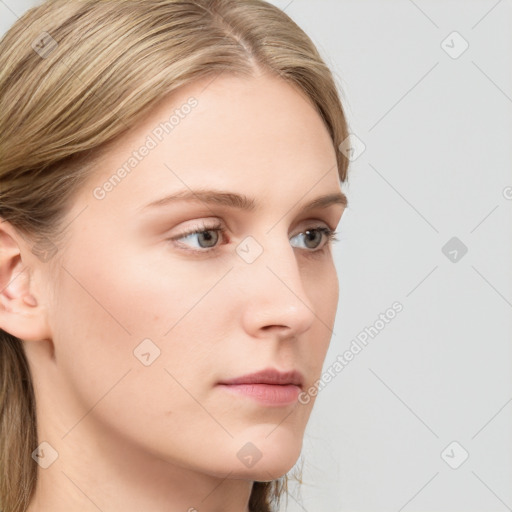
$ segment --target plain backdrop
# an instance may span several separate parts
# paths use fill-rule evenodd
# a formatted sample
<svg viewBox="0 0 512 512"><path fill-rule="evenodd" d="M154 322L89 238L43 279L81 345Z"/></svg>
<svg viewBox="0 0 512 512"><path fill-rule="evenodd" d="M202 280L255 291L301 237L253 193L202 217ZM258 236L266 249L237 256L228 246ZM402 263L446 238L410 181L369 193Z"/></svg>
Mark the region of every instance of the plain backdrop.
<svg viewBox="0 0 512 512"><path fill-rule="evenodd" d="M354 356L320 392L304 439L302 487L293 486L286 510L316 512L456 512L500 512L512 509L512 118L512 0L273 0L311 36L336 76L353 135L347 154L352 158L349 181L343 187L350 201L341 223L335 253L340 282L340 303L332 341L325 365L326 370L352 345ZM4 32L34 2L26 0L0 0L0 32ZM385 324L378 317L398 302L404 309ZM366 337L367 341L357 353L353 340Z"/></svg>

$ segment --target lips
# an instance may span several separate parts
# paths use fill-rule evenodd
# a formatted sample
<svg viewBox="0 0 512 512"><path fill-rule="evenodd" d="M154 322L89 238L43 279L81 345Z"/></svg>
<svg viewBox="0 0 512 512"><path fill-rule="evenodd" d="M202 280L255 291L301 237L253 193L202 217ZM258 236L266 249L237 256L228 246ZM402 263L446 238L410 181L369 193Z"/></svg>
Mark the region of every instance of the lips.
<svg viewBox="0 0 512 512"><path fill-rule="evenodd" d="M284 386L289 385L300 387L302 390L304 379L301 373L295 370L286 372L281 372L274 369L270 368L254 373L221 382L219 384L228 385L244 385L257 384L280 385Z"/></svg>
<svg viewBox="0 0 512 512"><path fill-rule="evenodd" d="M304 379L301 373L297 371L281 372L270 368L262 371L223 381L218 384L219 388L223 389L240 399L249 399L263 406L270 407L285 407L296 403L299 395L303 387Z"/></svg>

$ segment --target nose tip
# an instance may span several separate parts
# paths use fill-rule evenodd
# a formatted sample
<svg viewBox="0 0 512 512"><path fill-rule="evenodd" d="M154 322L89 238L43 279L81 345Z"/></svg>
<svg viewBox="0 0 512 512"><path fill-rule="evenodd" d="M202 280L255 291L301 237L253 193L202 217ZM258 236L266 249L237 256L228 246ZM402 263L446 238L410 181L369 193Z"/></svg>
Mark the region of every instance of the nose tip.
<svg viewBox="0 0 512 512"><path fill-rule="evenodd" d="M311 326L315 318L314 307L304 289L302 281L300 277L291 283L286 283L286 277L282 277L268 265L265 265L267 269L286 290L283 289L284 301L288 295L288 304L282 308L284 318L289 318L289 323L294 323L298 333L305 331ZM290 292L287 295L286 291Z"/></svg>
<svg viewBox="0 0 512 512"><path fill-rule="evenodd" d="M312 325L316 316L312 305L303 286L302 280L296 266L283 273L265 263L258 274L257 279L253 280L250 293L248 292L246 305L243 317L246 330L254 336L272 331L276 333L281 337L293 338L307 331Z"/></svg>

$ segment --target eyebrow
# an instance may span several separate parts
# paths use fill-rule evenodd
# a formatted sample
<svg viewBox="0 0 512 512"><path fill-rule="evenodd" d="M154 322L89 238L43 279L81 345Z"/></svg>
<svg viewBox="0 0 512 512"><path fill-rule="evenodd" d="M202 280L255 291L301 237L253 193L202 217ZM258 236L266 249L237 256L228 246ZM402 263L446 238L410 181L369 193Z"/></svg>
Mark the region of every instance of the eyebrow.
<svg viewBox="0 0 512 512"><path fill-rule="evenodd" d="M256 200L245 195L226 191L209 189L190 189L177 192L152 202L142 207L141 210L151 209L159 207L167 206L179 201L194 201L203 202L207 204L214 204L247 211L252 211L259 207ZM303 205L302 209L306 210L326 208L334 204L339 204L345 207L348 207L348 198L341 192L337 192L320 196Z"/></svg>

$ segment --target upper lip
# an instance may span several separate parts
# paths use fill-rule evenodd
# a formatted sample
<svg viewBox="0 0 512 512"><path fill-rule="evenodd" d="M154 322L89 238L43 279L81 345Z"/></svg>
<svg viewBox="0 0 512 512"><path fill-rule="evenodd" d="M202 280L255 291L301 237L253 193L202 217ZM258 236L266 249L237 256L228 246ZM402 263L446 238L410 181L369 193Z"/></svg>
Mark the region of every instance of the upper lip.
<svg viewBox="0 0 512 512"><path fill-rule="evenodd" d="M220 384L230 385L253 384L263 384L286 385L295 385L302 388L304 381L303 375L297 370L282 372L272 368L268 368L264 370L227 380L221 381Z"/></svg>

